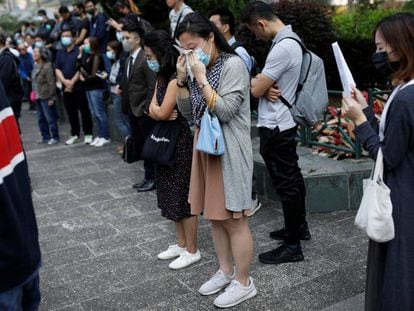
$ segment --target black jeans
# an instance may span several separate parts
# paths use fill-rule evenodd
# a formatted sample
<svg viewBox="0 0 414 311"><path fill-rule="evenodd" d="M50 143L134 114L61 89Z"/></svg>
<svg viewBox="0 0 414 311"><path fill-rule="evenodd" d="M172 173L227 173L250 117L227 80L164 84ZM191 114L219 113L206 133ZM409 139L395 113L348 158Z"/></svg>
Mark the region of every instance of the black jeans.
<svg viewBox="0 0 414 311"><path fill-rule="evenodd" d="M87 99L85 91L75 91L71 92L63 92L63 100L65 108L67 112L69 121L71 128L71 135L80 137L80 130L79 113L80 111L82 122L82 126L84 135L92 135L92 130L93 126L91 114L89 108Z"/></svg>
<svg viewBox="0 0 414 311"><path fill-rule="evenodd" d="M273 185L276 191L281 197L286 229L288 238L288 242L299 243L300 230L300 226L306 223L305 195L306 195L304 180L298 165L298 156L296 152L296 137L297 127L280 132L278 126L273 130L262 127L259 129L260 137L260 151L270 175Z"/></svg>
<svg viewBox="0 0 414 311"><path fill-rule="evenodd" d="M145 114L139 117L133 116L130 115L130 124L133 138L135 142L135 145L142 149L146 139L154 125L155 125L155 121ZM148 180L154 180L155 176L155 169L153 161L144 160L144 166L145 176L144 178Z"/></svg>

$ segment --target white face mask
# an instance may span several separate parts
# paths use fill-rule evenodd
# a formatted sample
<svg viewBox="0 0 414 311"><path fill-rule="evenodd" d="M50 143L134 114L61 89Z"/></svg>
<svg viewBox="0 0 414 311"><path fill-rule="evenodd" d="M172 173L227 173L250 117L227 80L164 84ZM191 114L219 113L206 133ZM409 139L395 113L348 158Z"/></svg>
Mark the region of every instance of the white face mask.
<svg viewBox="0 0 414 311"><path fill-rule="evenodd" d="M114 60L115 58L115 53L112 51L107 51L106 54L107 58L111 60Z"/></svg>
<svg viewBox="0 0 414 311"><path fill-rule="evenodd" d="M132 48L132 46L130 42L124 39L122 42L122 44L124 51L128 53L131 52Z"/></svg>

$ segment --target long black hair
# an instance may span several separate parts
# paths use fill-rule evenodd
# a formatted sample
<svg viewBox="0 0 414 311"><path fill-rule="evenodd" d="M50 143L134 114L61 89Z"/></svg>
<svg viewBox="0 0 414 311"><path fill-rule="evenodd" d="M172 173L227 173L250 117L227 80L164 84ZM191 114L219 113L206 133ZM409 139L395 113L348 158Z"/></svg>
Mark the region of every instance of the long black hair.
<svg viewBox="0 0 414 311"><path fill-rule="evenodd" d="M156 57L160 65L159 77L163 79L167 82L170 77L175 73L176 69L176 65L179 53L174 46L174 42L170 35L167 31L163 30L154 30L144 35L143 40L143 46L150 48L153 53Z"/></svg>
<svg viewBox="0 0 414 311"><path fill-rule="evenodd" d="M217 47L219 51L228 53L235 54L234 50L231 48L223 36L215 25L206 17L202 15L198 12L187 14L177 27L176 33L176 39L179 40L179 37L184 33L189 33L208 40L210 33L213 33L216 47Z"/></svg>

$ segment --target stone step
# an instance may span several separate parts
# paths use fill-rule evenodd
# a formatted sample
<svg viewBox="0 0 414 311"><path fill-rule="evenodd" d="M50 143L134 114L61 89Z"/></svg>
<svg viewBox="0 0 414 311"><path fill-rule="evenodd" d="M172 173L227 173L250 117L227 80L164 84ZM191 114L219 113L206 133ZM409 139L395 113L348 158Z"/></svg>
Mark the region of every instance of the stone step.
<svg viewBox="0 0 414 311"><path fill-rule="evenodd" d="M303 147L298 147L299 161L299 165L304 176L307 194L306 199L307 208L309 212L326 212L342 210L354 209L358 208L362 193L362 179L369 177L373 163L370 159L364 158L359 160L351 159L347 159L338 161L312 154L312 149ZM259 152L259 142L257 124L256 120L252 118L251 134L253 146L254 162L254 170L256 178L256 185L259 194L271 200L280 200L273 187L267 169ZM114 124L113 105L108 105L108 113L110 128L110 136L113 141L122 142L122 139Z"/></svg>
<svg viewBox="0 0 414 311"><path fill-rule="evenodd" d="M373 163L371 159L365 158L357 160L353 159L347 159L339 161L317 155L312 154L312 149L303 147L298 147L299 165L305 180L306 190L306 203L308 212L328 212L341 210L358 209L362 194L362 180L369 177L372 169ZM259 152L259 137L253 138L254 170L256 178L256 185L259 194L271 200L280 200L272 185L271 180L264 162Z"/></svg>

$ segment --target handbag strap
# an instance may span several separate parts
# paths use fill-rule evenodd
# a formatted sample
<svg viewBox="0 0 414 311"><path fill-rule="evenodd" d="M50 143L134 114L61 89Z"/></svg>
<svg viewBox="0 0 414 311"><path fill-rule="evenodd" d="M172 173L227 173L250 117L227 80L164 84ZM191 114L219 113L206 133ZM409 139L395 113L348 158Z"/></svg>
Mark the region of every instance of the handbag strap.
<svg viewBox="0 0 414 311"><path fill-rule="evenodd" d="M377 156L375 163L374 168L371 174L371 179L376 182L380 179L381 181L383 178L383 156L381 147L378 149Z"/></svg>

